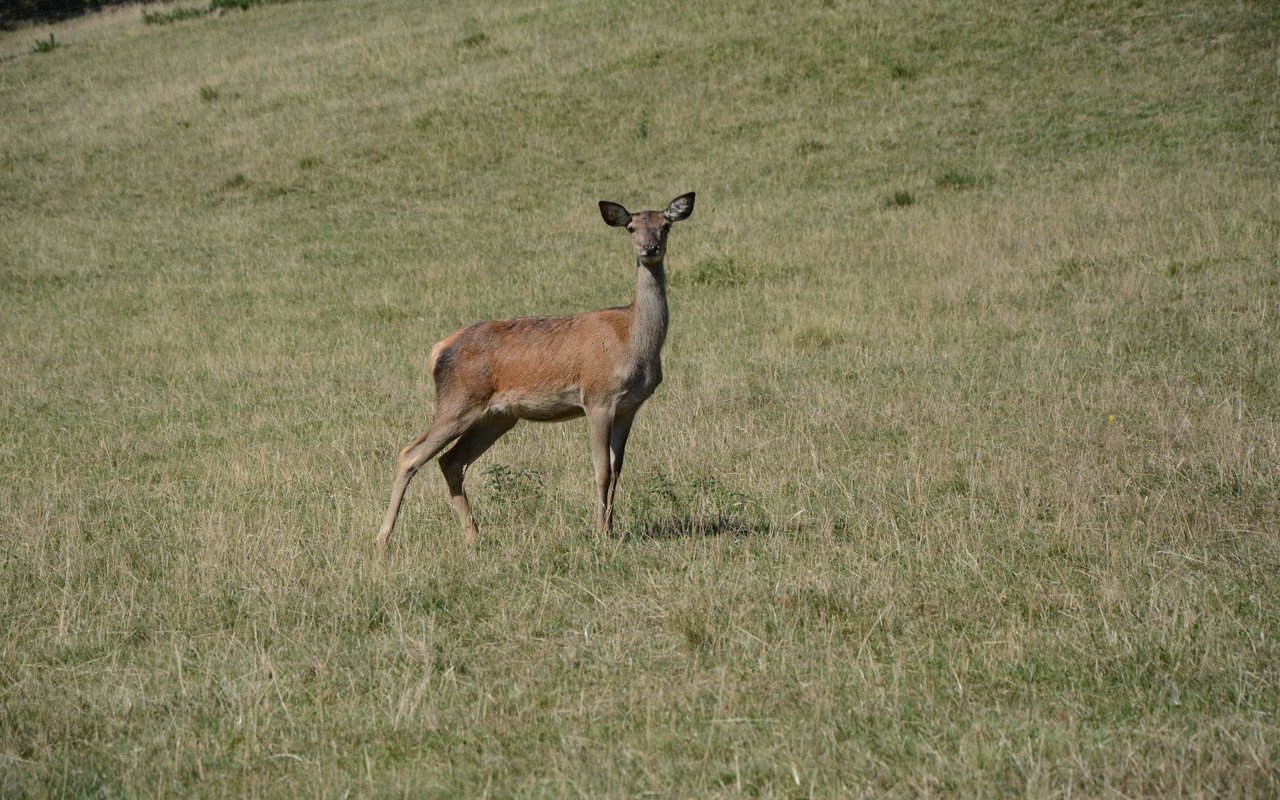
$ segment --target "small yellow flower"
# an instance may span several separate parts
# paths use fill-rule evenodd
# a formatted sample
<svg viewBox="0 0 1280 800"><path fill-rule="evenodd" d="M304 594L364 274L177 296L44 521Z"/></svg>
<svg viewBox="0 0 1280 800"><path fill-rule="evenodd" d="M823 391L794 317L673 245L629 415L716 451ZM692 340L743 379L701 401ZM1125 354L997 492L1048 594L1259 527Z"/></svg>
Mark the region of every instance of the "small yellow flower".
<svg viewBox="0 0 1280 800"><path fill-rule="evenodd" d="M1116 422L1117 418L1115 414L1109 414L1107 417L1107 421L1108 423L1112 423Z"/></svg>

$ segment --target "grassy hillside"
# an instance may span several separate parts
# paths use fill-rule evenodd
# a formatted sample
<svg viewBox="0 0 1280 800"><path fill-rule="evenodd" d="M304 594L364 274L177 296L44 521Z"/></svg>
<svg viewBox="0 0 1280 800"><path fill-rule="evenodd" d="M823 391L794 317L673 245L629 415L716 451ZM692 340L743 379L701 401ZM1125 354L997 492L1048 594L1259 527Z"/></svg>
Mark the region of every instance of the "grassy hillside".
<svg viewBox="0 0 1280 800"><path fill-rule="evenodd" d="M639 796L1275 796L1280 784L1280 334L1280 9L1272 2L1034 4L519 2L500 4L326 1L265 6L146 24L139 8L0 35L0 796ZM585 425L519 426L476 465L470 489L484 541L469 555L434 468L412 485L387 563L372 554L396 451L427 424L433 401L422 363L434 340L475 319L578 311L627 303L634 288L629 243L599 220L597 199L650 209L696 189L698 208L672 235L666 382L638 417L620 490L621 545L591 535L592 476Z"/></svg>

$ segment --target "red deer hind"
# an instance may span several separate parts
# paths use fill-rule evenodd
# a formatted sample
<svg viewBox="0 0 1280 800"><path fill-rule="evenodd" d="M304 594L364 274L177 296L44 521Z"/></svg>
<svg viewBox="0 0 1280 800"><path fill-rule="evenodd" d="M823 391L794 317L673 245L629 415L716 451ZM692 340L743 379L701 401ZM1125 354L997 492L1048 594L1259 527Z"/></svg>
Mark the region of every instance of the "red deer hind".
<svg viewBox="0 0 1280 800"><path fill-rule="evenodd" d="M664 211L645 211L633 214L617 203L601 201L598 206L606 224L628 230L636 255L637 291L631 305L561 317L530 317L477 323L456 331L434 345L428 363L436 388L437 406L432 425L399 453L388 510L374 544L384 554L407 486L421 467L453 443L439 461L468 545L478 542L478 529L463 487L466 468L521 419L554 422L585 416L588 421L598 494L595 516L597 535L611 533L617 484L622 468L626 444L635 414L662 381L660 354L669 324L664 262L670 225L691 216L696 195L691 192L674 199Z"/></svg>

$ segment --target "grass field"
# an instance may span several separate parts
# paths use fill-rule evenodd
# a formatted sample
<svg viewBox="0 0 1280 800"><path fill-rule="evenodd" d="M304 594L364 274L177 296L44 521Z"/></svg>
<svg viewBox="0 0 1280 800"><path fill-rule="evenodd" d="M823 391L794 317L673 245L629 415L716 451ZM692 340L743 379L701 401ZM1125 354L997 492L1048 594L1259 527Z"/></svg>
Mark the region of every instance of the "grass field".
<svg viewBox="0 0 1280 800"><path fill-rule="evenodd" d="M324 0L145 22L139 7L0 37L0 796L778 796L1275 797L1280 790L1280 5L1270 2L945 3L517 2L495 5ZM520 425L477 464L470 490L484 540L470 558L436 469L413 483L386 563L372 552L397 450L425 426L434 403L423 360L437 338L474 320L625 305L634 289L630 244L599 220L598 199L651 209L694 189L697 212L671 234L666 382L638 417L620 490L621 544L592 536L593 482L585 424Z"/></svg>

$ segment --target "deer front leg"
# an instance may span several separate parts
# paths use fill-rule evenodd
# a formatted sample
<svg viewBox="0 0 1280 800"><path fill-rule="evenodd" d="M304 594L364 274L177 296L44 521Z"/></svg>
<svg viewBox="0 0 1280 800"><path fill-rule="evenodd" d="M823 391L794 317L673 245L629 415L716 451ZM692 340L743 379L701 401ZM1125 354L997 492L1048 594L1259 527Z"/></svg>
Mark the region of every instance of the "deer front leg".
<svg viewBox="0 0 1280 800"><path fill-rule="evenodd" d="M596 532L598 536L605 536L609 530L608 507L611 479L610 436L613 419L613 412L602 410L588 413L592 453L597 489L597 499L595 512Z"/></svg>
<svg viewBox="0 0 1280 800"><path fill-rule="evenodd" d="M615 418L611 427L609 444L610 466L609 483L606 500L606 512L605 529L612 532L615 496L623 465L625 450L634 417L634 410L630 413L621 414ZM626 538L624 533L620 538Z"/></svg>

